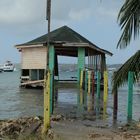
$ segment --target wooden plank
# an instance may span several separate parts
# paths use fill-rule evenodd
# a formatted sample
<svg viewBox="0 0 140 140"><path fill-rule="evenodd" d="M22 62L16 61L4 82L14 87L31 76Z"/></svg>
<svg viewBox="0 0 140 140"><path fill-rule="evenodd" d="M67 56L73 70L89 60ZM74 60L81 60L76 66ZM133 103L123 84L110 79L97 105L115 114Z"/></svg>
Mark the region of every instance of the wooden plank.
<svg viewBox="0 0 140 140"><path fill-rule="evenodd" d="M45 81L43 80L38 80L34 81L29 81L22 83L21 82L21 86L23 86L33 84L43 83Z"/></svg>
<svg viewBox="0 0 140 140"><path fill-rule="evenodd" d="M22 65L21 63L22 66L22 69L45 69L46 67L46 57L47 55L46 48L44 47L37 48L33 47L35 48L28 48L22 49L21 56Z"/></svg>
<svg viewBox="0 0 140 140"><path fill-rule="evenodd" d="M15 47L18 49L27 48L29 48L40 47L38 48L43 47L43 44L38 44L28 45L24 45L20 44L22 45L16 45Z"/></svg>
<svg viewBox="0 0 140 140"><path fill-rule="evenodd" d="M66 43L61 46L69 47L71 46L74 47L85 47L89 46L89 43Z"/></svg>

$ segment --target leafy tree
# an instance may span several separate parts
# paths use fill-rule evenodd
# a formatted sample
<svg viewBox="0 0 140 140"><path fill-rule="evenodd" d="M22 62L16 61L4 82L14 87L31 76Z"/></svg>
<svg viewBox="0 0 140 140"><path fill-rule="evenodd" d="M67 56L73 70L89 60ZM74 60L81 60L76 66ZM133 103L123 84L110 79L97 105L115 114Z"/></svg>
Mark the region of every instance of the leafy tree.
<svg viewBox="0 0 140 140"><path fill-rule="evenodd" d="M121 48L119 49L125 48L128 46L132 38L134 38L134 40L139 36L140 24L140 0L125 0L125 1L122 7L119 12L118 17L118 21L120 26L123 31L121 36L118 42L117 47ZM113 91L117 89L127 81L128 81L128 73L129 71L133 71L134 73L134 82L137 82L140 77L140 50L138 50L133 56L122 65L120 69L116 72L115 73L113 77Z"/></svg>

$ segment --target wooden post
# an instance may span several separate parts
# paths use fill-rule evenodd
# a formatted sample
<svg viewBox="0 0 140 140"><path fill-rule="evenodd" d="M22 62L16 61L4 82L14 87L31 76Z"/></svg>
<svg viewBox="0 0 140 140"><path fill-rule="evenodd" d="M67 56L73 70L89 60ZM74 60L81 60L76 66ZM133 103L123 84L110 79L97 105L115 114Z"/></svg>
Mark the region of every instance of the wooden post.
<svg viewBox="0 0 140 140"><path fill-rule="evenodd" d="M91 111L92 107L91 100L91 71L88 71L88 111Z"/></svg>
<svg viewBox="0 0 140 140"><path fill-rule="evenodd" d="M47 0L46 16L46 20L48 20L48 30L47 43L46 52L47 50L46 63L46 70L44 74L45 75L44 78L44 121L43 134L45 134L48 130L50 127L50 116L51 110L50 106L51 104L50 100L51 98L50 83L51 79L49 65L49 59L48 61L50 51L48 51L50 47L50 29L51 13L51 0Z"/></svg>
<svg viewBox="0 0 140 140"><path fill-rule="evenodd" d="M107 105L108 93L108 72L106 71L104 71L104 88L103 101L103 118L106 118L107 109Z"/></svg>
<svg viewBox="0 0 140 140"><path fill-rule="evenodd" d="M51 74L50 79L50 114L54 113L53 112L53 85L54 81L53 83L54 79L53 81L54 77L54 67L55 55L54 57L55 53L54 46L50 45L49 48L49 62L50 76Z"/></svg>
<svg viewBox="0 0 140 140"><path fill-rule="evenodd" d="M44 122L43 133L46 133L48 130L50 126L50 73L48 70L48 72L44 79L45 79L44 84L45 88L44 89Z"/></svg>
<svg viewBox="0 0 140 140"><path fill-rule="evenodd" d="M118 90L116 88L113 92L114 99L114 103L113 107L114 105L113 110L113 120L116 121L117 120L117 116L118 106Z"/></svg>
<svg viewBox="0 0 140 140"><path fill-rule="evenodd" d="M128 111L127 109L128 114L127 115L128 121L131 121L132 119L132 112L133 98L133 83L134 77L132 76L134 76L133 72L129 72L128 75Z"/></svg>
<svg viewBox="0 0 140 140"><path fill-rule="evenodd" d="M87 71L85 69L85 80L84 78L85 82L85 86L83 87L85 87L84 92L84 103L86 108L87 106L87 87L88 75Z"/></svg>
<svg viewBox="0 0 140 140"><path fill-rule="evenodd" d="M85 69L83 72L83 78L82 89L85 90Z"/></svg>
<svg viewBox="0 0 140 140"><path fill-rule="evenodd" d="M94 98L94 88L95 84L94 75L94 71L92 71L92 95Z"/></svg>
<svg viewBox="0 0 140 140"><path fill-rule="evenodd" d="M56 53L55 54L55 62L54 71L54 75L57 76L57 77L59 81L59 76L58 63L58 57Z"/></svg>
<svg viewBox="0 0 140 140"><path fill-rule="evenodd" d="M100 99L100 82L101 74L98 70L97 75L97 97L99 101Z"/></svg>
<svg viewBox="0 0 140 140"><path fill-rule="evenodd" d="M83 105L83 89L80 89L80 105Z"/></svg>
<svg viewBox="0 0 140 140"><path fill-rule="evenodd" d="M80 105L84 104L83 103L83 70L81 70L80 75Z"/></svg>
<svg viewBox="0 0 140 140"><path fill-rule="evenodd" d="M84 69L85 65L85 48L78 48L78 77L77 75L78 79L78 83L80 86L80 71Z"/></svg>
<svg viewBox="0 0 140 140"><path fill-rule="evenodd" d="M97 73L97 92L96 105L97 105L96 109L97 113L96 111L98 117L100 109L100 79L101 75L99 71Z"/></svg>
<svg viewBox="0 0 140 140"><path fill-rule="evenodd" d="M88 71L88 95L92 94L91 93L91 71Z"/></svg>
<svg viewBox="0 0 140 140"><path fill-rule="evenodd" d="M87 71L85 71L85 91L87 95L87 87L88 75Z"/></svg>
<svg viewBox="0 0 140 140"><path fill-rule="evenodd" d="M94 97L95 95L94 90L95 86L94 88L95 84L94 75L94 71L92 71L92 99L93 111L94 109Z"/></svg>
<svg viewBox="0 0 140 140"><path fill-rule="evenodd" d="M79 89L80 87L80 91L78 95L76 96L78 97L77 100L78 104L81 102L79 101L83 99L79 98L82 96L79 96L83 94L81 94L82 92L81 93L82 84L83 72L82 71L84 70L85 64L85 48L78 48L78 71L77 76L78 80L77 78ZM81 75L81 71L82 73L82 78ZM80 81L81 79L81 83Z"/></svg>
<svg viewBox="0 0 140 140"><path fill-rule="evenodd" d="M80 89L82 89L83 85L83 70L81 70L80 75Z"/></svg>

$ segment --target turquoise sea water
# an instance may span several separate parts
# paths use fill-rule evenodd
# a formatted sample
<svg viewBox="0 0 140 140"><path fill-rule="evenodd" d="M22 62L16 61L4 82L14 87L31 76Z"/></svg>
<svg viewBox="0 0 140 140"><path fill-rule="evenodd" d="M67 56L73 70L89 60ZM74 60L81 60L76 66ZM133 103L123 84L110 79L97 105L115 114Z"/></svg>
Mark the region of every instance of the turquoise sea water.
<svg viewBox="0 0 140 140"><path fill-rule="evenodd" d="M19 87L20 81L19 76L20 78L20 70L17 69L17 71L11 72L6 72L0 73L0 120L5 119L15 118L29 116L36 116L40 115L43 116L43 90L39 89L27 89L21 88ZM67 89L64 87L60 89L58 89L58 102L59 102L61 106L69 106L76 105L77 103L77 96L78 90L73 87ZM118 116L118 120L123 121L125 121L127 116L127 86L125 86L119 89L119 101ZM133 111L133 119L138 120L140 117L140 87L137 85L134 89ZM60 79L71 78L71 76L76 76L76 74L75 70L71 69L72 70L60 70ZM113 105L113 98L111 92L111 90L109 90L108 107L108 112L111 117ZM109 84L111 80L112 79L109 79Z"/></svg>

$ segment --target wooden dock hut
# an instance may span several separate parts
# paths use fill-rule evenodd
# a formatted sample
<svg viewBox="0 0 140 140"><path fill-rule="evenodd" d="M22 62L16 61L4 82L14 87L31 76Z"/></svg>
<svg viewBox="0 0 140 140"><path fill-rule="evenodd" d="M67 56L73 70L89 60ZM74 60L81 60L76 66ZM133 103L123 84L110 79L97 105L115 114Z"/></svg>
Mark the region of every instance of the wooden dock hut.
<svg viewBox="0 0 140 140"><path fill-rule="evenodd" d="M105 56L106 54L111 56L113 54L112 53L106 50L100 48L96 46L96 45L89 41L78 33L66 26L63 26L51 32L50 33L50 46L52 47L47 48L47 39L48 35L46 34L33 40L23 44L16 45L16 47L21 53L21 85L24 86L29 86L27 85L34 86L42 86L44 77L44 71L46 68L47 61L49 61L49 67L54 75L54 76L58 76L58 56L66 56L77 57L78 59L77 70L78 68L77 77L77 81L79 81L80 69L91 69L95 71L100 71L102 74L106 67L106 58ZM88 61L87 65L85 65L85 60L86 56ZM46 52L49 51L49 53ZM46 55L49 54L49 56Z"/></svg>

